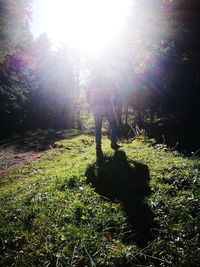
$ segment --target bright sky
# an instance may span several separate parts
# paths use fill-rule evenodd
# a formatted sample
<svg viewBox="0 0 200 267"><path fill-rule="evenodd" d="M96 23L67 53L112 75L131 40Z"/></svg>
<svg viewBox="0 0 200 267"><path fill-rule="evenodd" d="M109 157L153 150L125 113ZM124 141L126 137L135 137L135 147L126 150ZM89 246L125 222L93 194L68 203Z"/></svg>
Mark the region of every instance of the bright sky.
<svg viewBox="0 0 200 267"><path fill-rule="evenodd" d="M131 0L34 0L33 9L33 21L31 27L31 29L35 37L36 37L45 32L47 33L55 49L61 44L65 43L79 50L85 50L91 52L99 52L108 45L125 21L130 7Z"/></svg>

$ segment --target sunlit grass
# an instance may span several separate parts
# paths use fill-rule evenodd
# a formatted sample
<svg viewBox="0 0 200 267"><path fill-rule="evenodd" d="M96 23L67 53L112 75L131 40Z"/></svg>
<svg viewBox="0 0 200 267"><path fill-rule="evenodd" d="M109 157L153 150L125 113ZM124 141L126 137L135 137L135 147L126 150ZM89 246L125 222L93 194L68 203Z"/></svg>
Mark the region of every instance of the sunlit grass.
<svg viewBox="0 0 200 267"><path fill-rule="evenodd" d="M140 163L149 167L152 195L148 197L147 202L155 215L155 219L159 227L153 241L149 241L142 249L133 241L127 242L125 233L131 229L128 224L127 217L121 205L95 193L93 188L85 182L85 175L87 167L95 163L95 146L93 136L82 135L56 142L56 147L46 152L43 157L34 162L25 164L11 173L8 177L2 180L1 192L1 226L0 230L3 255L1 262L2 266L58 266L94 265L99 266L125 266L129 263L150 266L198 266L199 255L198 246L199 221L198 212L199 182L198 178L199 170L199 160L184 158L176 152L170 152L165 145L155 145L152 140L141 138L123 144L123 148L129 160ZM103 138L103 150L106 155L112 158L113 154L108 139Z"/></svg>

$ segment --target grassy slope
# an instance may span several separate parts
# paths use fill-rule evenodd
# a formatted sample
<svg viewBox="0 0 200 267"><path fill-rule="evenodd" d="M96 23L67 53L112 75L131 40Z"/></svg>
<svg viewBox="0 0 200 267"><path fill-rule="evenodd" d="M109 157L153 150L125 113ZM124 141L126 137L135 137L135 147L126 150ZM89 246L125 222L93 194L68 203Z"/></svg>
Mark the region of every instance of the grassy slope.
<svg viewBox="0 0 200 267"><path fill-rule="evenodd" d="M86 183L86 170L93 166L94 173L98 173L100 167L95 164L96 157L93 138L86 135L82 135L57 142L56 148L46 152L44 156L35 162L25 164L13 172L5 179L1 180L1 223L0 231L2 256L0 260L1 266L133 266L197 266L200 260L199 237L200 228L199 215L199 171L200 161L196 159L187 159L174 152L169 152L165 146L155 146L151 141L140 138L130 143L124 143L123 147L133 171L138 166L148 166L150 173L150 179L151 194L146 199L148 208L154 216L154 220L156 224L152 224L152 228L157 228L157 231L152 231L151 238L146 238L145 242L141 242L141 236L137 240L137 229L130 225L140 214L140 210L135 209L135 213L130 216L127 212L130 208L125 208L129 198L112 197L108 200L108 194L99 195L91 185ZM113 153L110 149L108 140L103 140L103 149L108 158L108 162L113 159ZM136 177L140 172L135 172ZM132 215L133 221L129 220ZM142 187L138 193L142 192ZM131 190L127 193L131 195Z"/></svg>

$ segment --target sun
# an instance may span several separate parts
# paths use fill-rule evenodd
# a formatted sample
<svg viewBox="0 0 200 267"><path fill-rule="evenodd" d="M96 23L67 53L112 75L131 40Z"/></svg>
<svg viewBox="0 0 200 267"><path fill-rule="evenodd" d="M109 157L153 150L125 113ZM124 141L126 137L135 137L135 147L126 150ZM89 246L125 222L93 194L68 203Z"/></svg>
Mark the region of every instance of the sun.
<svg viewBox="0 0 200 267"><path fill-rule="evenodd" d="M54 47L58 47L60 44L65 43L70 46L81 51L92 52L98 53L108 45L116 34L120 29L125 21L130 7L130 0L52 0L48 1L48 5L46 10L47 14L47 33L52 42Z"/></svg>

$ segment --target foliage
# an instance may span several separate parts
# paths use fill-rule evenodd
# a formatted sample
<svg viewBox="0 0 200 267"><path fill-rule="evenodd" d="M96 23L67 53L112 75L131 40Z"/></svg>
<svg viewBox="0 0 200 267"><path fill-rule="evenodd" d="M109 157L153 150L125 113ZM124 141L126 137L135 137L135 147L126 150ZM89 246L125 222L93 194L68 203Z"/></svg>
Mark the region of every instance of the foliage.
<svg viewBox="0 0 200 267"><path fill-rule="evenodd" d="M10 0L1 0L0 3L0 64L3 63L6 58L6 56L11 55L15 52L16 46L20 44L26 40L27 38L28 28L28 24L30 20L31 11L30 10L30 5L32 1L30 0L16 0L18 1Z"/></svg>
<svg viewBox="0 0 200 267"><path fill-rule="evenodd" d="M161 117L168 117L173 116L183 123L189 123L191 127L197 130L196 122L199 115L198 104L195 99L199 99L199 61L197 60L199 57L199 40L195 40L197 35L199 2L195 0L189 1L173 1L169 0L165 1L162 0L140 1L135 0L133 5L127 25L121 35L115 42L110 52L108 64L111 64L113 69L119 73L120 77L120 88L125 104L128 104L135 118L132 123L140 126L145 127L145 123L152 122L156 116Z"/></svg>
<svg viewBox="0 0 200 267"><path fill-rule="evenodd" d="M10 0L6 1L0 1L0 74L0 95L1 101L0 110L1 128L1 132L14 131L18 130L26 124L27 108L27 102L29 91L32 87L31 70L30 72L31 64L31 55L30 50L32 39L29 29L30 14L30 8L31 0L23 1L19 0L17 1Z"/></svg>
<svg viewBox="0 0 200 267"><path fill-rule="evenodd" d="M85 177L86 169L95 163L94 138L84 135L73 137L73 131L66 132L67 139L57 142L55 148L46 152L44 156L35 162L26 164L12 172L9 176L1 180L1 249L3 253L1 259L1 266L133 266L137 265L154 266L198 266L200 256L198 247L199 241L199 208L198 204L199 198L199 159L195 158L188 159L175 152L170 152L165 145L156 145L152 140L140 138L128 143L123 143L124 149L133 169L140 164L148 166L150 173L150 185L152 194L147 197L145 201L154 214L154 219L157 225L156 231L151 239L146 241L141 248L134 236L135 229L131 227L125 210L120 202L98 194L92 186L86 183ZM103 149L108 157L112 160L113 156L107 140L103 139ZM109 179L115 179L111 168ZM140 169L136 170L133 178L140 174ZM139 217L140 213L135 213L135 217ZM131 194L130 189L126 194Z"/></svg>
<svg viewBox="0 0 200 267"><path fill-rule="evenodd" d="M51 43L46 35L41 35L35 42L33 48L34 53L33 79L35 83L35 88L31 91L30 102L29 118L30 128L48 128L65 129L73 126L74 118L74 112L77 95L78 86L76 80L76 64L73 57L71 57L68 48L63 47L54 53L51 49Z"/></svg>
<svg viewBox="0 0 200 267"><path fill-rule="evenodd" d="M0 24L1 28L0 33L0 76L1 80L0 85L0 96L1 100L0 113L0 118L2 122L1 133L17 132L35 128L50 128L65 129L73 126L76 101L79 84L77 76L78 74L76 68L77 63L76 56L72 57L68 50L63 48L56 52L52 51L51 44L46 35L41 35L37 40L33 40L29 28L29 21L31 17L31 1L16 1L10 0L8 1L0 1Z"/></svg>
<svg viewBox="0 0 200 267"><path fill-rule="evenodd" d="M65 129L73 126L74 120L74 115L78 89L76 69L76 64L70 56L68 50L63 48L56 52L51 51L51 43L46 35L42 35L36 41L30 40L25 42L17 47L15 53L7 57L0 71L1 82L0 87L1 104L0 111L0 117L4 125L1 129L1 133L17 131L24 131L28 129L49 128Z"/></svg>
<svg viewBox="0 0 200 267"><path fill-rule="evenodd" d="M0 96L1 100L0 111L0 118L2 125L1 130L2 132L11 131L15 131L26 124L27 108L27 102L29 95L30 90L34 87L33 86L30 64L31 60L29 53L31 53L27 47L31 43L27 41L22 45L18 47L15 54L8 56L4 62L4 64L0 70Z"/></svg>

